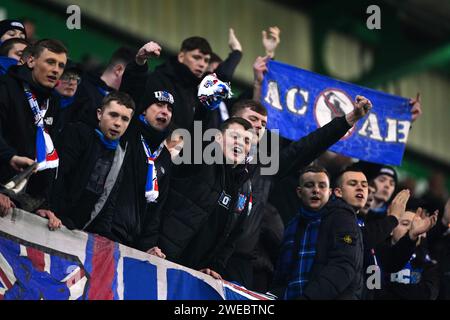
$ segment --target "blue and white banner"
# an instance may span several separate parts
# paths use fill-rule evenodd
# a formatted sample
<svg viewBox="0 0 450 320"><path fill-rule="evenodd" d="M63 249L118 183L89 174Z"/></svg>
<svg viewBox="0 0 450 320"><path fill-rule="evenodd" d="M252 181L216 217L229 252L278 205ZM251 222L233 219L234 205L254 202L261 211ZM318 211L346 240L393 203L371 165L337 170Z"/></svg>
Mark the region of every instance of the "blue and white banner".
<svg viewBox="0 0 450 320"><path fill-rule="evenodd" d="M282 136L291 140L297 140L329 122L334 118L345 115L353 110L353 102L358 94L364 96L372 102L373 107L371 111L353 127L348 132L339 142L332 146L329 150L348 156L371 162L394 165L400 165L401 163L411 123L411 107L408 99L345 82L271 60L268 64L268 71L264 78L261 100L268 110L268 129L278 129Z"/></svg>
<svg viewBox="0 0 450 320"><path fill-rule="evenodd" d="M0 218L0 300L209 300L227 300L231 299L260 300L274 299L274 297L250 291L240 286L223 281L216 280L207 275L108 240L100 236L79 231L70 231L64 227L55 231L50 231L47 226L48 220L15 208L14 213L4 218Z"/></svg>

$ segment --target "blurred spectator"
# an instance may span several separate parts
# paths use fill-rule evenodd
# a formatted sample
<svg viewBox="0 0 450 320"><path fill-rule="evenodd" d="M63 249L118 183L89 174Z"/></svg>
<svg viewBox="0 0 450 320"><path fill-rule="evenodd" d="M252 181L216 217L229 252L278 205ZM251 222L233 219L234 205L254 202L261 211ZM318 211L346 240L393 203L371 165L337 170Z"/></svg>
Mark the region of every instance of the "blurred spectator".
<svg viewBox="0 0 450 320"><path fill-rule="evenodd" d="M382 290L375 290L376 299L380 299L384 300L388 299L415 300L433 300L437 298L439 291L440 280L439 279L439 269L437 263L431 259L428 253L428 249L425 234L435 223L436 215L431 219L418 216L415 212L406 211L401 214L399 224L393 231L391 241L393 246L408 233L411 239L417 238L413 252L402 269L394 273L383 274L383 281Z"/></svg>
<svg viewBox="0 0 450 320"><path fill-rule="evenodd" d="M331 151L327 151L317 159L314 163L321 166L325 167L330 173L331 177L335 178L346 168L350 166L353 162L352 158L341 155Z"/></svg>
<svg viewBox="0 0 450 320"><path fill-rule="evenodd" d="M438 171L434 171L431 175L428 180L428 191L420 198L423 202L426 209L430 212L434 212L435 210L439 210L442 214L447 197L448 199L448 194L445 185L445 176L442 172Z"/></svg>
<svg viewBox="0 0 450 320"><path fill-rule="evenodd" d="M2 56L16 59L18 61L21 59L23 51L29 44L27 40L19 38L12 38L3 42L0 46L0 56Z"/></svg>
<svg viewBox="0 0 450 320"><path fill-rule="evenodd" d="M87 73L100 74L104 71L105 67L102 63L100 59L94 55L89 53L88 53L81 55L80 64L81 68Z"/></svg>
<svg viewBox="0 0 450 320"><path fill-rule="evenodd" d="M77 103L75 103L75 96L81 81L82 71L79 65L69 60L64 71L64 72L55 88L54 94L59 97L60 105L60 109L58 122L56 125L57 132L60 133L66 127L68 123L72 122L76 119L79 119L81 111L83 105L88 103L87 97L78 97ZM58 144L59 136L56 143Z"/></svg>
<svg viewBox="0 0 450 320"><path fill-rule="evenodd" d="M29 44L26 39L18 38L12 38L3 42L0 46L0 75L6 74L10 66L14 65L21 64L20 62L22 58L22 54L24 50Z"/></svg>
<svg viewBox="0 0 450 320"><path fill-rule="evenodd" d="M189 129L192 125L195 111L200 105L197 96L198 87L207 69L212 51L210 44L206 39L199 37L191 37L184 40L177 56L169 58L166 62L156 68L154 72L147 74L147 59L157 51L153 47L158 47L157 53L158 57L161 49L155 42L150 42L139 49L135 58L125 71L123 84L120 90L129 93L138 103L144 92L153 87L164 87L169 88L174 94L175 103L174 107L177 111L174 115L174 125L179 128Z"/></svg>
<svg viewBox="0 0 450 320"><path fill-rule="evenodd" d="M242 47L232 28L229 28L229 38L228 43L231 51L227 58L223 61L216 53L211 53L211 58L208 65L207 70L208 73L216 73L217 77L223 81L227 82L231 81L236 68L238 65L242 57Z"/></svg>
<svg viewBox="0 0 450 320"><path fill-rule="evenodd" d="M36 24L34 19L29 17L25 17L21 19L23 23L25 30L26 36L27 34L27 40L31 43L29 44L33 44L37 41L36 34Z"/></svg>
<svg viewBox="0 0 450 320"><path fill-rule="evenodd" d="M24 25L20 22L21 21L8 19L9 20L4 20L0 21L0 44L5 41L12 38L20 38L25 39L27 38L27 34L26 34Z"/></svg>
<svg viewBox="0 0 450 320"><path fill-rule="evenodd" d="M128 63L134 59L135 53L136 52L126 47L120 47L113 53L105 70L100 74L89 72L82 74L82 80L78 88L79 94L77 94L75 103L76 103L83 109L80 113L80 119L71 119L71 123L73 121L80 120L94 127L97 125L98 121L96 111L105 96L111 92L119 90L122 80L123 74Z"/></svg>

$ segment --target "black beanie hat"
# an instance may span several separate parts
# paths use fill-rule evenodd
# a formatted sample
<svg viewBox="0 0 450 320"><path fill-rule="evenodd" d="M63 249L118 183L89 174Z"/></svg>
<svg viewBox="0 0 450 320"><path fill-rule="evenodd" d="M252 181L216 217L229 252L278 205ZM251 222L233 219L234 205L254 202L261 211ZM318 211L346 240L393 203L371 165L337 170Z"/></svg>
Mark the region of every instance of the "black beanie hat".
<svg viewBox="0 0 450 320"><path fill-rule="evenodd" d="M394 168L390 166L384 165L378 171L374 178L375 178L383 174L392 177L394 180L396 186L398 181L397 174Z"/></svg>
<svg viewBox="0 0 450 320"><path fill-rule="evenodd" d="M174 101L175 103L174 98L171 92L167 90L160 90L156 89L156 90L147 90L142 100L142 105L141 110L144 111L151 105L158 102L163 102L167 103L171 106L173 107Z"/></svg>
<svg viewBox="0 0 450 320"><path fill-rule="evenodd" d="M364 161L360 161L356 163L353 165L362 171L363 171L369 181L373 180L377 177L383 174L387 175L393 178L394 180L396 185L397 185L398 179L396 171L393 167L386 165L385 165L374 163Z"/></svg>
<svg viewBox="0 0 450 320"><path fill-rule="evenodd" d="M7 31L15 29L20 30L25 34L25 39L26 37L26 33L24 25L20 21L16 20L8 19L6 20L4 20L0 21L0 37L2 37Z"/></svg>

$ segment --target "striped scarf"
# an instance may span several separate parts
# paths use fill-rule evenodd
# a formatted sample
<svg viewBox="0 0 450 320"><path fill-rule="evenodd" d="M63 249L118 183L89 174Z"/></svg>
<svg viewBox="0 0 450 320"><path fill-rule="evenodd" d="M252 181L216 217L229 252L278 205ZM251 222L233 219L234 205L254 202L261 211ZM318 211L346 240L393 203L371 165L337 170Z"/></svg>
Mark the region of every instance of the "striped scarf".
<svg viewBox="0 0 450 320"><path fill-rule="evenodd" d="M59 158L50 136L46 131L44 124L44 118L47 111L49 103L49 99L47 99L45 103L46 105L43 109L40 108L36 98L32 92L28 84L24 82L24 91L34 117L35 124L37 128L36 135L36 161L38 165L37 171L42 171L48 169L57 168L59 164Z"/></svg>
<svg viewBox="0 0 450 320"><path fill-rule="evenodd" d="M155 152L151 151L149 146L141 134L141 140L145 154L146 154L147 162L148 166L146 183L145 190L145 196L148 203L157 202L157 198L159 197L159 189L158 184L156 167L155 162L158 157L163 149L164 145L164 141L161 143ZM150 126L150 125L142 114L139 117L140 121L144 123L146 126Z"/></svg>

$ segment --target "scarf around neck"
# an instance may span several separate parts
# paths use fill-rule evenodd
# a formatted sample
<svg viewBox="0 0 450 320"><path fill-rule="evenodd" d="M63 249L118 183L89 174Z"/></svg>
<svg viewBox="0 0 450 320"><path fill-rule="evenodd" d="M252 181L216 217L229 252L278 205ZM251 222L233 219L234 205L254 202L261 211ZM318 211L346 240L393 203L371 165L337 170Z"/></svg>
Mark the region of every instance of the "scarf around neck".
<svg viewBox="0 0 450 320"><path fill-rule="evenodd" d="M99 129L95 129L97 136L104 147L110 150L116 150L119 143L120 139L113 140L107 139L104 135Z"/></svg>

